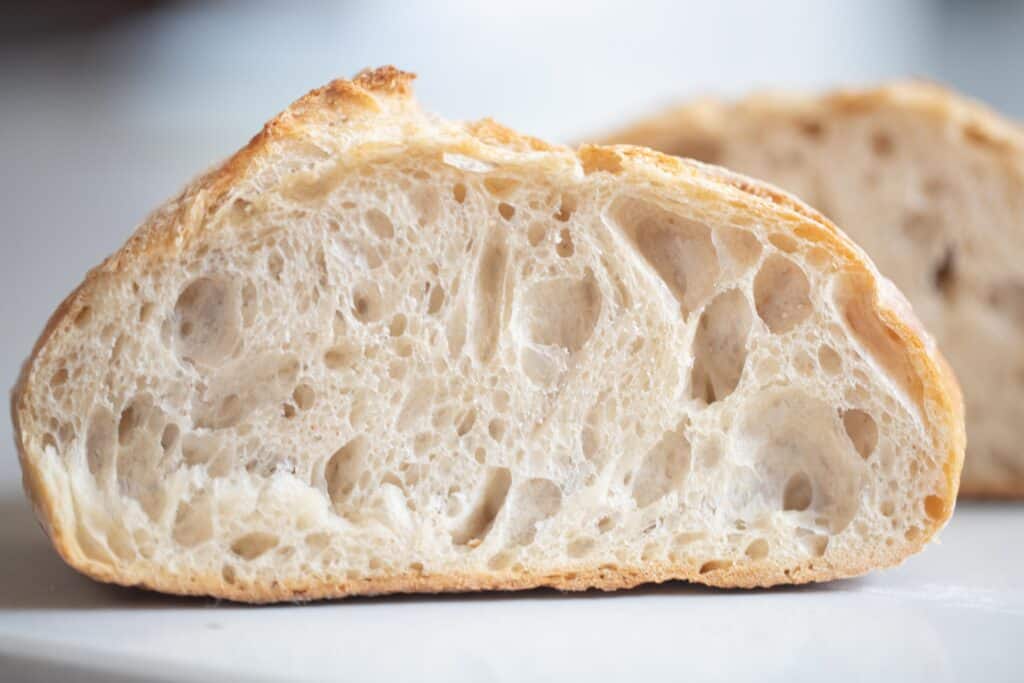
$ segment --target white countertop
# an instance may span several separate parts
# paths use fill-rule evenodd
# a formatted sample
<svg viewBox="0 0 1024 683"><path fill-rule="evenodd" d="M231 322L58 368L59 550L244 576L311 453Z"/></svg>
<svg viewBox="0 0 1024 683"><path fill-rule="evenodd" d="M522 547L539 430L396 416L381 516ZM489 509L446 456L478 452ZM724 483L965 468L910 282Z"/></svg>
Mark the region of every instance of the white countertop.
<svg viewBox="0 0 1024 683"><path fill-rule="evenodd" d="M496 681L564 680L571 675L589 680L796 681L806 680L1021 681L1019 646L1024 635L1024 506L962 504L940 541L896 569L831 584L748 592L715 590L676 582L616 593L562 594L548 590L506 594L395 597L267 607L250 607L199 599L182 599L93 583L62 564L32 520L29 507L13 494L0 500L0 539L4 565L0 590L0 666L6 680L178 680L379 680Z"/></svg>

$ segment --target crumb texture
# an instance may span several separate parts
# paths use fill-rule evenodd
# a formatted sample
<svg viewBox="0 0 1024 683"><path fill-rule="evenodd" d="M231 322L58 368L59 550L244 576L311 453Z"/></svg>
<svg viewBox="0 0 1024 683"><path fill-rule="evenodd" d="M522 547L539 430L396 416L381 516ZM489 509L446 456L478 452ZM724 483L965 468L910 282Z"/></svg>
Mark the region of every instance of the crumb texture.
<svg viewBox="0 0 1024 683"><path fill-rule="evenodd" d="M289 148L249 173L206 218L201 237L165 258L140 258L88 287L34 361L20 405L26 462L60 501L52 521L92 574L169 589L253 600L383 591L395 577L412 577L402 590L433 577L477 577L463 585L512 587L550 582L570 587L603 585L601 576L688 578L721 585L754 585L846 575L868 569L857 557L888 565L916 549L948 515L945 436L923 405L909 350L880 317L872 291L840 254L796 233L761 200L697 179L669 190L624 171L615 155L582 164L567 150L546 168L532 151L513 164L412 144L401 153L340 170L333 156ZM304 587L278 595L275 585Z"/></svg>

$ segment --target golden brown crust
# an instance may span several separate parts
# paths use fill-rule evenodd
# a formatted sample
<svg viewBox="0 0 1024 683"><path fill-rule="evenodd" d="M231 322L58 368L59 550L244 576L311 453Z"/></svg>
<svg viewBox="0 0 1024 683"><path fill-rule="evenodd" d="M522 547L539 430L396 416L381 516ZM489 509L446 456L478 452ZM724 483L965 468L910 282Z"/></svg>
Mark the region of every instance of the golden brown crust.
<svg viewBox="0 0 1024 683"><path fill-rule="evenodd" d="M98 580L185 595L211 595L244 602L303 600L397 592L438 592L484 590L515 590L544 586L567 590L614 590L648 582L686 580L722 587L749 587L831 580L898 563L921 548L943 526L952 513L963 452L963 411L956 382L942 358L928 346L920 332L879 296L878 275L862 253L837 228L812 209L779 189L729 172L639 148L582 146L577 153L524 136L488 120L463 127L471 145L490 145L514 152L546 152L572 159L587 173L623 173L670 189L695 180L718 192L757 203L759 211L836 254L849 272L862 274L872 289L864 293L874 303L881 318L908 349L924 390L922 408L936 423L932 436L949 451L944 464L948 484L941 511L924 534L902 546L869 548L856 556L822 558L786 569L770 563L737 564L724 567L650 563L642 567L586 567L559 573L500 572L463 575L398 574L356 581L330 581L313 576L297 581L228 582L220 575L179 576L159 566L143 577L89 558L74 537L74 520L57 498L63 494L37 465L41 453L29 451L39 442L23 431L32 418L28 402L35 380L33 371L47 351L51 338L75 319L102 277L131 269L140 260L175 258L205 227L207 217L219 208L230 188L273 152L274 146L303 139L310 124L330 118L352 127L372 125L372 117L387 108L398 111L415 106L409 91L413 76L388 67L361 74L352 81L335 81L303 97L264 127L248 145L217 168L196 180L179 196L154 213L123 248L89 273L82 285L63 302L47 324L12 393L12 413L25 487L55 548L69 565Z"/></svg>

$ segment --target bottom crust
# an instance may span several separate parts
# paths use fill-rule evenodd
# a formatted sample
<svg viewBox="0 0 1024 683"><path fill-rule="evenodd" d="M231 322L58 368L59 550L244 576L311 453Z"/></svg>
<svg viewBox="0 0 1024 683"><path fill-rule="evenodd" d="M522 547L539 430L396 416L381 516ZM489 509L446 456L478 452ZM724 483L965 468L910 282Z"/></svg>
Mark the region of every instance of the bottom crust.
<svg viewBox="0 0 1024 683"><path fill-rule="evenodd" d="M539 574L526 571L509 571L489 573L428 575L417 572L408 572L379 577L332 582L315 578L295 581L261 581L228 583L221 576L199 575L184 577L164 575L136 580L111 575L108 569L86 560L87 568L74 561L67 562L96 580L182 596L205 596L245 603L301 602L348 597L396 594L427 594L487 591L515 591L546 587L568 592L598 590L607 592L670 581L684 581L716 588L765 588L780 584L795 585L853 577L878 569L898 564L908 555L920 549L922 543L910 549L904 547L880 549L851 559L849 564L810 560L795 567L786 569L761 562L754 562L718 567L715 563L674 565L652 564L641 567L615 567L607 565L571 571Z"/></svg>

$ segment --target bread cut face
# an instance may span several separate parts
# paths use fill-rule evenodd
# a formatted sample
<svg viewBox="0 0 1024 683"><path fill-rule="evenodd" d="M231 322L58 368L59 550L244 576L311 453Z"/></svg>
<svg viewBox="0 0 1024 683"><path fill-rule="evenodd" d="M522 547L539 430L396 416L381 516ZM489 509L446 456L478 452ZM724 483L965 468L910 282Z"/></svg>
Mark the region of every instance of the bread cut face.
<svg viewBox="0 0 1024 683"><path fill-rule="evenodd" d="M1024 289L1024 132L984 108L931 84L899 83L870 90L835 92L818 97L778 94L757 95L734 104L704 100L669 111L608 137L609 141L647 145L665 152L719 164L771 181L803 198L832 219L869 253L883 274L891 277L908 298L950 361L964 389L970 447L963 476L962 494L1024 498Z"/></svg>
<svg viewBox="0 0 1024 683"><path fill-rule="evenodd" d="M956 383L896 292L834 226L793 198L739 176L636 148L555 147L489 123L455 124L422 114L409 94L411 75L383 68L312 92L270 123L245 149L159 210L58 309L26 366L12 404L26 487L57 549L71 565L100 580L247 601L295 600L373 593L551 587L610 589L680 578L720 586L762 586L841 578L898 562L924 545L952 513L963 446L962 417Z"/></svg>

